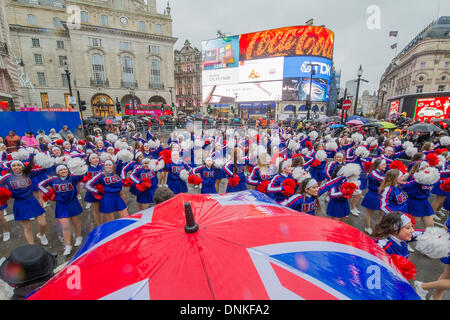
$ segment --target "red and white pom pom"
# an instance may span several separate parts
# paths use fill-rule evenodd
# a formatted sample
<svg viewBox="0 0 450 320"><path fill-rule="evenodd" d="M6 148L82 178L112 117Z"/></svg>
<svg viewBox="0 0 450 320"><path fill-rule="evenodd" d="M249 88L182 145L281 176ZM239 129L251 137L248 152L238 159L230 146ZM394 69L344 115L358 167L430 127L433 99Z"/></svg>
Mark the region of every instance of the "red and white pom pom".
<svg viewBox="0 0 450 320"><path fill-rule="evenodd" d="M239 176L237 175L232 176L234 177L229 177L228 180L228 184L231 188L235 187L239 184L240 180Z"/></svg>
<svg viewBox="0 0 450 320"><path fill-rule="evenodd" d="M432 185L439 181L440 177L440 174L438 169L433 167L428 167L423 170L421 170L413 174L414 180L418 183L422 185Z"/></svg>
<svg viewBox="0 0 450 320"><path fill-rule="evenodd" d="M263 193L267 193L267 188L270 183L270 180L266 180L262 181L259 185L258 183L256 190Z"/></svg>
<svg viewBox="0 0 450 320"><path fill-rule="evenodd" d="M450 192L450 178L449 178L445 179L445 180L441 182L440 187L444 192Z"/></svg>
<svg viewBox="0 0 450 320"><path fill-rule="evenodd" d="M439 227L428 227L423 234L417 237L416 247L415 247L418 251L432 259L440 259L448 256L450 252L450 236L448 232L444 229Z"/></svg>
<svg viewBox="0 0 450 320"><path fill-rule="evenodd" d="M363 168L365 172L369 172L371 169L373 165L374 164L370 161L366 161L363 166Z"/></svg>
<svg viewBox="0 0 450 320"><path fill-rule="evenodd" d="M416 273L417 273L415 265L409 260L406 258L402 256L394 254L391 254L390 257L391 257L394 264L406 280L411 280L415 279Z"/></svg>
<svg viewBox="0 0 450 320"><path fill-rule="evenodd" d="M404 174L408 172L407 168L403 163L403 162L399 160L395 160L390 164L389 169L395 169L399 170Z"/></svg>
<svg viewBox="0 0 450 320"><path fill-rule="evenodd" d="M55 163L56 165L67 164L69 160L71 160L72 159L70 155L66 155L59 157L55 158Z"/></svg>
<svg viewBox="0 0 450 320"><path fill-rule="evenodd" d="M426 160L432 168L436 166L439 164L439 159L435 153L430 153L426 155Z"/></svg>
<svg viewBox="0 0 450 320"><path fill-rule="evenodd" d="M311 175L302 168L298 167L293 170L292 175L297 182L300 183L301 183L308 178L311 178Z"/></svg>

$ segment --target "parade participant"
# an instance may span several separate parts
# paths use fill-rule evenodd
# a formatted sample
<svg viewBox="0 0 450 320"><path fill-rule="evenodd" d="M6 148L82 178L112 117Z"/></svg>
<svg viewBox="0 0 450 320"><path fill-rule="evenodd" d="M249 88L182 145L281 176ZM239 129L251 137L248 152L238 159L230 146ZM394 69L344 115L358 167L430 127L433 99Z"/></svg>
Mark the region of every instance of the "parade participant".
<svg viewBox="0 0 450 320"><path fill-rule="evenodd" d="M327 180L331 180L332 179L332 175L338 165L344 165L345 163L344 154L341 152L336 152L334 156L333 161L329 162L327 165L325 169L325 173Z"/></svg>
<svg viewBox="0 0 450 320"><path fill-rule="evenodd" d="M430 282L425 283L420 281L415 281L414 286L417 292L422 299L425 300L429 290L434 290L432 297L433 300L441 300L446 290L450 290L450 254L446 257L442 258L441 261L445 266L444 270L438 280ZM448 218L445 227L446 231L450 233L450 218Z"/></svg>
<svg viewBox="0 0 450 320"><path fill-rule="evenodd" d="M384 149L380 157L385 160L388 166L396 159L403 157L406 155L406 151L404 150L400 152L394 153L394 149L393 148L389 146Z"/></svg>
<svg viewBox="0 0 450 320"><path fill-rule="evenodd" d="M430 190L435 183L439 181L440 175L437 169L429 166L428 162L422 161L419 167L419 171L413 174L413 180L400 185L400 189L406 192L408 199L407 203L408 207L408 212L418 220L422 220L426 228L434 225L432 216L434 213L433 209L428 199L430 195Z"/></svg>
<svg viewBox="0 0 450 320"><path fill-rule="evenodd" d="M183 193L187 193L188 191L187 185L186 183L188 179L189 173L192 173L192 170L187 163L180 159L180 155L178 151L171 151L171 163L165 163L164 170L168 170L167 183L168 187L176 194Z"/></svg>
<svg viewBox="0 0 450 320"><path fill-rule="evenodd" d="M0 225L2 233L3 242L6 242L10 240L10 234L8 226L8 223L5 217L6 214L2 214L1 211L4 211L4 213L7 213L6 208L8 207L7 200L6 201L5 199L4 204L0 204ZM12 194L10 191L5 188L0 188L0 196L10 197Z"/></svg>
<svg viewBox="0 0 450 320"><path fill-rule="evenodd" d="M428 154L433 152L432 142L431 144L431 142L427 142L425 143L424 143L420 151L426 156Z"/></svg>
<svg viewBox="0 0 450 320"><path fill-rule="evenodd" d="M244 156L242 150L236 147L233 150L233 159L226 162L223 168L228 177L228 184L225 192L235 192L242 191L247 189L246 184L245 167L247 160Z"/></svg>
<svg viewBox="0 0 450 320"><path fill-rule="evenodd" d="M435 195L436 197L432 203L432 207L435 213L442 215L445 214L441 210L448 194L448 192L446 192L440 187L442 182L443 182L450 177L450 152L447 151L441 154L446 160L441 164L439 168L440 174L440 180L434 185L431 193Z"/></svg>
<svg viewBox="0 0 450 320"><path fill-rule="evenodd" d="M130 172L136 168L141 165L142 160L144 159L144 154L143 156L142 152L138 151L134 156L135 160L133 161L128 162L127 164L122 167L122 170L120 176L122 180L126 180L127 178L127 173ZM134 184L129 188L130 193L136 196L137 196L137 192L136 185Z"/></svg>
<svg viewBox="0 0 450 320"><path fill-rule="evenodd" d="M413 241L414 229L410 218L401 212L396 211L392 211L389 215L384 215L378 224L374 227L373 236L376 240L377 244L389 255L393 254L401 256L405 258L409 258L409 251L407 242Z"/></svg>
<svg viewBox="0 0 450 320"><path fill-rule="evenodd" d="M217 193L216 186L215 188L217 178L216 177L217 174L219 170L213 167L214 160L210 157L205 158L205 164L204 166L200 166L192 170L196 174L200 174L202 181L201 194L213 194Z"/></svg>
<svg viewBox="0 0 450 320"><path fill-rule="evenodd" d="M273 177L267 188L268 195L276 201L280 203L285 200L292 196L295 192L296 186L296 182L291 174L292 170L292 166L291 165L292 161L290 159L281 161L278 166L278 174ZM293 184L290 183L293 182Z"/></svg>
<svg viewBox="0 0 450 320"><path fill-rule="evenodd" d="M164 168L164 161L158 161L154 159L144 158L141 163L141 166L136 167L133 171L130 176L131 180L136 184L137 194L136 202L137 201L139 210L143 210L149 207L150 204L154 202L153 200L154 194L158 186L158 178L157 173Z"/></svg>
<svg viewBox="0 0 450 320"><path fill-rule="evenodd" d="M380 209L384 214L388 214L394 211L399 211L404 213L408 213L407 196L399 187L403 182L403 175L401 171L396 169L391 169L387 171L385 177L380 186L379 192L380 196Z"/></svg>
<svg viewBox="0 0 450 320"><path fill-rule="evenodd" d="M351 213L356 216L360 216L360 212L357 206L358 202L362 197L362 193L367 187L367 173L363 166L372 160L369 158L370 152L366 148L362 146L358 146L355 150L353 159L351 163L359 165L361 174L360 174L358 183L359 187L357 191L355 192L353 197L352 197L350 205L351 209ZM361 136L357 141L363 137Z"/></svg>
<svg viewBox="0 0 450 320"><path fill-rule="evenodd" d="M91 153L86 160L88 167L88 172L85 179L83 179L83 182L86 183L96 175L102 172L104 168L100 164L99 156L95 153ZM92 192L86 189L84 200L87 204L85 208L88 209L92 208L94 213L94 217L98 227L101 223L101 217L99 208L100 200L96 198Z"/></svg>
<svg viewBox="0 0 450 320"><path fill-rule="evenodd" d="M33 185L31 180L32 176L31 168L30 164L26 167L20 160L13 160L10 165L10 169L8 173L4 175L0 178L0 186L4 187L10 190L14 201L13 210L15 220L20 222L24 230L24 234L26 239L29 244L34 244L31 222L32 217L36 219L39 225L39 232L37 236L40 240L42 245L48 245L48 241L45 234L46 226L46 220L43 214L45 211L34 196L32 191Z"/></svg>
<svg viewBox="0 0 450 320"><path fill-rule="evenodd" d="M411 158L411 160L407 168L409 172L415 164L418 162L425 160L425 156L423 152L416 152Z"/></svg>
<svg viewBox="0 0 450 320"><path fill-rule="evenodd" d="M87 190L92 192L100 198L101 196L100 205L100 211L103 215L106 223L107 222L114 220L114 212L117 212L121 218L128 216L127 206L120 195L123 185L122 180L119 175L116 174L113 161L107 160L103 165L103 171L95 176L85 184Z"/></svg>
<svg viewBox="0 0 450 320"><path fill-rule="evenodd" d="M65 165L59 165L56 169L56 176L51 177L39 183L39 188L43 193L49 197L53 195L56 202L55 213L55 217L61 225L65 246L63 254L65 256L70 255L72 248L72 242L71 223L74 227L76 236L74 246L76 247L80 246L82 242L81 229L81 225L78 217L82 212L83 210L77 198L77 184L81 182L86 171L87 171L87 167L80 171L80 175L71 174ZM71 161L83 161L75 159Z"/></svg>
<svg viewBox="0 0 450 320"><path fill-rule="evenodd" d="M147 156L151 159L158 159L160 153L163 149L159 140L157 139L155 140L150 140L149 139L148 144L150 148L149 151L149 156Z"/></svg>
<svg viewBox="0 0 450 320"><path fill-rule="evenodd" d="M247 184L248 184L255 188L259 191L265 193L267 192L267 188L270 182L276 173L273 169L270 162L270 157L267 153L263 152L258 156L257 160L257 164L252 170L250 174L247 178ZM301 159L301 157L297 157Z"/></svg>
<svg viewBox="0 0 450 320"><path fill-rule="evenodd" d="M104 152L106 152L106 147L105 149L104 143L102 139L98 139L94 140L96 141L95 143L96 147L95 152L99 155Z"/></svg>
<svg viewBox="0 0 450 320"><path fill-rule="evenodd" d="M53 128L51 129L50 130L50 134L47 136L50 138L51 142L52 142L62 139L61 135L58 134L54 128Z"/></svg>
<svg viewBox="0 0 450 320"><path fill-rule="evenodd" d="M315 156L315 160L311 163L311 168L310 166L309 172L311 175L311 177L318 181L319 185L321 185L321 183L327 179L327 177L325 173L325 170L327 162L327 155L322 144L317 144L315 147L316 152Z"/></svg>
<svg viewBox="0 0 450 320"><path fill-rule="evenodd" d="M217 169L216 176L216 181L215 188L217 192L220 192L219 188L222 181L227 178L227 175L224 170L223 167L226 162L225 154L226 148L220 143L216 143L214 150L211 154L210 156L213 160L214 162L213 166Z"/></svg>
<svg viewBox="0 0 450 320"><path fill-rule="evenodd" d="M386 169L386 161L379 158L374 160L368 175L368 191L365 196L360 206L366 207L367 211L364 217L365 225L365 232L371 235L373 231L371 227L371 218L374 216L375 212L380 210L380 206L379 191L380 186L385 177L384 173Z"/></svg>
<svg viewBox="0 0 450 320"><path fill-rule="evenodd" d="M311 178L306 179L300 184L299 193L292 196L285 200L280 203L283 205L298 211L312 215L316 215L316 210L320 204L319 200L318 198L327 192L335 185L341 182L345 178L339 177L326 183L320 187L318 183L315 179Z"/></svg>

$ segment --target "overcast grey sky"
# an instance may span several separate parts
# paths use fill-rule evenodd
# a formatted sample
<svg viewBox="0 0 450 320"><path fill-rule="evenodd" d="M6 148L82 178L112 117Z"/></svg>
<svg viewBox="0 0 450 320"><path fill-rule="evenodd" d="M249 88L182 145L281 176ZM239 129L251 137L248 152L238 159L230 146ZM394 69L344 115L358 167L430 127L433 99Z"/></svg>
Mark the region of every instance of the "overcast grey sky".
<svg viewBox="0 0 450 320"><path fill-rule="evenodd" d="M361 64L364 71L363 78L370 82L362 84L361 90L377 91L381 75L395 54L395 49L389 48L397 39L389 36L389 31L398 31L398 53L425 27L437 18L439 9L439 16L450 15L450 0L434 0L347 0L232 0L225 1L209 0L170 0L173 23L173 36L179 38L174 49L180 49L187 38L196 47L201 49L201 40L215 38L218 29L228 35L234 35L287 26L302 25L309 19L314 18L314 25L324 25L335 33L334 62L337 70L342 70L341 87L345 87L345 82L356 78L356 72ZM367 26L367 20L374 15L366 13L370 5L377 5L380 10L380 29L370 30ZM158 11L163 12L168 0L157 0Z"/></svg>

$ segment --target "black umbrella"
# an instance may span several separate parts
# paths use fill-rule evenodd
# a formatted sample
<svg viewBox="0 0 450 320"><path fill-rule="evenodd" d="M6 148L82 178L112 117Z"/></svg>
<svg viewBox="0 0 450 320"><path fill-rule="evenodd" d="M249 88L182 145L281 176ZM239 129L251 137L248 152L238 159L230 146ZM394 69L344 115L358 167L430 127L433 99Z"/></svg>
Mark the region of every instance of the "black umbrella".
<svg viewBox="0 0 450 320"><path fill-rule="evenodd" d="M87 118L89 119L85 119L84 122L86 124L95 124L99 122L99 120L95 118Z"/></svg>
<svg viewBox="0 0 450 320"><path fill-rule="evenodd" d="M419 124L415 124L409 127L408 128L407 130L415 132L427 132L431 133L434 132L438 132L442 130L438 127L432 124L424 123L417 123Z"/></svg>

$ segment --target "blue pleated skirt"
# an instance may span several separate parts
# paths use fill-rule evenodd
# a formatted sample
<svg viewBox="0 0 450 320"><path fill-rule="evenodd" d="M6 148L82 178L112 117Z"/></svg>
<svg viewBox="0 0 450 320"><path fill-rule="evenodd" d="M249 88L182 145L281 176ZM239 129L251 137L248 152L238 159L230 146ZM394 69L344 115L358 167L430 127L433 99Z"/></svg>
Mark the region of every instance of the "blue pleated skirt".
<svg viewBox="0 0 450 320"><path fill-rule="evenodd" d="M415 217L424 217L433 215L434 213L433 209L428 199L415 199L411 197L408 197L407 203L408 207L408 213Z"/></svg>
<svg viewBox="0 0 450 320"><path fill-rule="evenodd" d="M362 173L360 176L360 177L359 181L360 179L361 184L359 189L361 190L365 190L367 187L367 175L366 173Z"/></svg>
<svg viewBox="0 0 450 320"><path fill-rule="evenodd" d="M55 218L59 219L62 218L68 218L76 216L81 214L83 210L80 204L77 199L74 200L66 202L56 201L55 216Z"/></svg>
<svg viewBox="0 0 450 320"><path fill-rule="evenodd" d="M137 196L139 191L137 190L136 185L134 182L131 187L129 189L130 193L136 196Z"/></svg>
<svg viewBox="0 0 450 320"><path fill-rule="evenodd" d="M220 169L219 171L218 169L216 176L217 174L217 179L222 179L227 178L227 176L226 172L222 169Z"/></svg>
<svg viewBox="0 0 450 320"><path fill-rule="evenodd" d="M100 200L96 199L93 194L92 192L88 191L86 191L84 199L84 202L95 203L100 202Z"/></svg>
<svg viewBox="0 0 450 320"><path fill-rule="evenodd" d="M167 180L167 184L170 189L175 193L173 194L186 193L188 192L187 183L180 179L172 179L168 178Z"/></svg>
<svg viewBox="0 0 450 320"><path fill-rule="evenodd" d="M437 196L447 196L447 193L440 188L440 181L438 181L433 187L431 193Z"/></svg>
<svg viewBox="0 0 450 320"><path fill-rule="evenodd" d="M361 204L361 206L362 206L368 209L375 210L380 210L380 206L381 206L379 194L377 192L371 191L369 190L366 194Z"/></svg>
<svg viewBox="0 0 450 320"><path fill-rule="evenodd" d="M102 198L100 202L100 208L99 208L101 213L111 213L123 210L127 208L127 207L120 195L120 193L105 193Z"/></svg>
<svg viewBox="0 0 450 320"><path fill-rule="evenodd" d="M333 217L342 218L348 216L350 213L350 207L349 202L347 199L337 198L331 198L327 207L327 215Z"/></svg>
<svg viewBox="0 0 450 320"><path fill-rule="evenodd" d="M157 188L157 186L156 186L148 189L143 192L139 191L137 191L137 198L136 200L138 203L145 204L153 203L153 200L154 194Z"/></svg>
<svg viewBox="0 0 450 320"><path fill-rule="evenodd" d="M226 193L234 192L238 192L242 191L247 190L246 183L246 181L241 179L241 182L236 186L232 188L227 184Z"/></svg>
<svg viewBox="0 0 450 320"><path fill-rule="evenodd" d="M48 177L46 171L43 172L37 175L32 177L31 179L32 183L32 190L33 192L37 192L39 191L38 184L43 181L47 179Z"/></svg>
<svg viewBox="0 0 450 320"><path fill-rule="evenodd" d="M30 197L22 199L14 199L13 211L15 220L18 221L28 220L32 218L35 218L43 214L45 211L34 196L30 196Z"/></svg>
<svg viewBox="0 0 450 320"><path fill-rule="evenodd" d="M216 190L215 185L204 185L203 183L201 190L201 194L213 194L217 193Z"/></svg>

